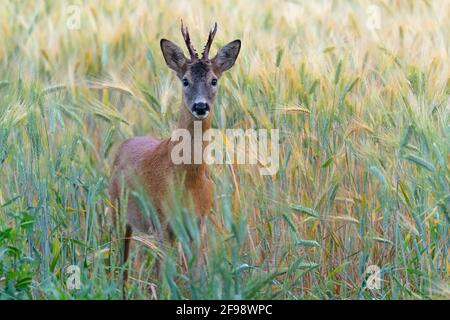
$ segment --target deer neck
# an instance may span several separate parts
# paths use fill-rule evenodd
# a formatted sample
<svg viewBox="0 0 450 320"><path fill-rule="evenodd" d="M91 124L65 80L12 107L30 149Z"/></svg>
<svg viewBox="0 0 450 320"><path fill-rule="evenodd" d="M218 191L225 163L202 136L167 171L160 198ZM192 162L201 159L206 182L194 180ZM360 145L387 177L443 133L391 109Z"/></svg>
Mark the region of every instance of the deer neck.
<svg viewBox="0 0 450 320"><path fill-rule="evenodd" d="M212 113L204 120L196 120L184 104L184 100L181 109L177 129L183 129L188 130L191 141L190 140L191 152L191 164L182 164L177 166L180 170L182 174L185 174L186 182L194 181L200 178L203 179L206 173L207 166L203 158L203 153L207 143L203 141L203 133L212 127L211 126ZM195 163L194 158L195 153L199 154L201 151L201 163Z"/></svg>

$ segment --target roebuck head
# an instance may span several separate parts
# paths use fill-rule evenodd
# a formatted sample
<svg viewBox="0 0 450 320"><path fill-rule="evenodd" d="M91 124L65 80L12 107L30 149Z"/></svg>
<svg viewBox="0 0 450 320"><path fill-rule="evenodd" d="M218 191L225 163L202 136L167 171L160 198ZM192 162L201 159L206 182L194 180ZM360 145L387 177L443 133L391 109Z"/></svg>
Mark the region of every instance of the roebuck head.
<svg viewBox="0 0 450 320"><path fill-rule="evenodd" d="M186 57L181 49L176 44L163 38L160 43L164 58L169 68L175 71L182 83L183 91L183 100L185 106L196 120L201 120L206 119L211 112L213 107L219 79L223 73L234 65L240 50L241 40L235 40L229 43L220 49L214 58L209 59L209 54L210 48L217 30L217 22L210 32L201 59L191 43L187 27L183 28L183 24L181 21L181 31L185 42L189 52L190 58Z"/></svg>

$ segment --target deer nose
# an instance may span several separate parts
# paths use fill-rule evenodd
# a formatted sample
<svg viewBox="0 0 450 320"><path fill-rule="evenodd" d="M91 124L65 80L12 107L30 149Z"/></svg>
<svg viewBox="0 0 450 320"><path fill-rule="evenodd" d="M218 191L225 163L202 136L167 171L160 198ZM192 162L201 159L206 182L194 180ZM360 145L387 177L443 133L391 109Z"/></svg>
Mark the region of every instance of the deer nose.
<svg viewBox="0 0 450 320"><path fill-rule="evenodd" d="M192 110L194 114L199 116L203 116L209 112L210 110L209 103L199 102L198 103L194 103Z"/></svg>

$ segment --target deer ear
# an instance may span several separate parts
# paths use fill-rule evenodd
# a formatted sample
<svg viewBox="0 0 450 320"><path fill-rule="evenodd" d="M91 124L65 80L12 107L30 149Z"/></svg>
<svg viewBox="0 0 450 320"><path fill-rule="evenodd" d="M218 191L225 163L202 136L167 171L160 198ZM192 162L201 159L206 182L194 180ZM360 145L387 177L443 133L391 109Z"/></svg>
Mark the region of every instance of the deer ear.
<svg viewBox="0 0 450 320"><path fill-rule="evenodd" d="M213 64L220 74L229 69L233 66L238 56L240 50L241 44L241 40L235 40L222 47L219 51L216 56L212 60Z"/></svg>
<svg viewBox="0 0 450 320"><path fill-rule="evenodd" d="M181 72L187 61L187 60L182 51L177 45L170 41L166 39L161 39L160 44L163 55L165 60L168 67L177 72L177 74L181 73Z"/></svg>

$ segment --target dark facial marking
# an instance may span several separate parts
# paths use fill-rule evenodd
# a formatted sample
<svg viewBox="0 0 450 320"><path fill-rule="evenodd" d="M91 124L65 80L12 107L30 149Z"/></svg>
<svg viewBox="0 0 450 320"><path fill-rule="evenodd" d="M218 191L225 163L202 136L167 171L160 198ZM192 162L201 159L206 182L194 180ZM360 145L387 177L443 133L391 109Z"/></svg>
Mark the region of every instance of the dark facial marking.
<svg viewBox="0 0 450 320"><path fill-rule="evenodd" d="M193 64L188 67L190 71L192 76L195 80L200 81L205 79L212 68L210 63L206 63L202 61Z"/></svg>

